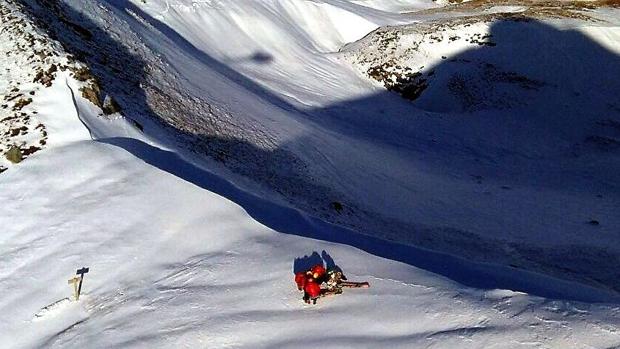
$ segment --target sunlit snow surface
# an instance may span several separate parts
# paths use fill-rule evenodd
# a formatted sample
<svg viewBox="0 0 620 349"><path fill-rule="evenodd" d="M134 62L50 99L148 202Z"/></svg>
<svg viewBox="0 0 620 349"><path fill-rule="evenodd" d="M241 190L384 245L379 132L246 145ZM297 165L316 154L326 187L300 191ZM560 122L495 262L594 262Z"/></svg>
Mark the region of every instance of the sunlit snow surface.
<svg viewBox="0 0 620 349"><path fill-rule="evenodd" d="M0 346L11 348L165 348L169 347L212 348L569 348L612 348L620 345L620 308L613 294L532 274L525 285L587 302L548 299L509 290L469 287L424 269L441 270L442 259L450 267L452 259L412 248L398 259L407 260L429 253L437 265L422 268L377 256L390 254L388 243L363 250L365 237L351 233L351 240L340 244L329 234L349 234L308 216L247 193L220 176L191 165L150 135L144 135L123 118L99 118L98 110L80 97L78 84L67 74L59 74L53 86L39 93L32 106L50 131L49 147L0 175L0 291ZM314 107L368 95L380 90L342 59L326 59L325 80L309 79L292 83L286 76L295 76L295 64L317 63L349 41L357 40L379 25L407 22L403 15L385 11L407 11L408 2L334 1L188 1L148 2L144 9L164 20L199 49L207 52L279 94L291 96L292 103ZM370 281L371 289L348 290L342 295L320 300L316 306L305 305L292 280L296 259L325 251L351 280ZM475 206L454 214L447 199L454 193L441 185L466 188L463 178L453 181L454 173L435 178L435 170L419 168L416 182L383 178L393 190L415 183L409 190L429 190L417 193L431 203L420 203L415 218L435 213L427 223L451 219L468 227L477 227ZM374 156L408 170L395 151L359 141L368 152L341 165L332 157L328 172L345 173L349 166L371 174L349 184L352 188L381 172L381 164L363 163ZM250 96L234 84L213 83L229 89L207 90L208 82L204 82L205 93L219 97L229 92L231 113L250 105L261 116L272 110L255 101L235 98ZM305 122L288 121L282 114L273 116L277 137L304 134L334 143L338 136L324 135ZM81 266L90 266L80 302L57 302L72 294L67 281ZM321 31L303 36L286 37L303 18L326 19L308 26ZM469 275L499 275L509 268L479 265L463 267ZM264 21L251 22L251 15L269 17L282 28L265 27ZM210 6L226 12L226 16L203 16ZM224 32L244 27L253 37L243 42L238 31ZM372 201L390 191L356 195ZM515 273L505 276L515 284L528 275ZM257 48L268 46L273 55L254 55ZM224 18L236 20L234 28L216 21ZM259 62L270 61L283 69L269 69ZM399 178L412 178L398 170L389 173ZM527 203L528 189L515 194ZM400 109L402 101L385 97ZM237 57L255 57L246 64ZM278 42L289 44L278 52ZM465 197L464 203L476 203L475 199ZM315 9L319 15L304 16ZM119 1L101 2L117 6ZM424 5L411 2L414 9Z"/></svg>
<svg viewBox="0 0 620 349"><path fill-rule="evenodd" d="M511 291L470 289L424 270L371 255L352 247L279 233L258 223L235 203L148 164L117 145L121 140L98 130L107 137L93 142L75 115L69 91L62 78L39 99L40 109L55 132L57 144L3 175L0 199L4 204L0 224L5 228L1 243L1 283L4 295L0 303L0 340L6 348L61 348L246 347L397 347L528 348L534 346L563 348L608 347L620 343L618 306L549 300ZM352 280L369 280L371 289L347 290L343 295L318 301L316 306L305 305L291 278L295 260L313 252L327 252ZM66 280L81 266L91 267L85 277L83 295L79 302L62 302L46 311L41 309L72 294ZM79 101L83 119L96 131L102 121L93 115L86 100ZM136 141L135 149L148 146L129 130L115 135ZM160 161L183 161L155 147L149 152L161 152ZM121 120L116 121L117 130L132 129ZM80 137L72 130L82 130Z"/></svg>

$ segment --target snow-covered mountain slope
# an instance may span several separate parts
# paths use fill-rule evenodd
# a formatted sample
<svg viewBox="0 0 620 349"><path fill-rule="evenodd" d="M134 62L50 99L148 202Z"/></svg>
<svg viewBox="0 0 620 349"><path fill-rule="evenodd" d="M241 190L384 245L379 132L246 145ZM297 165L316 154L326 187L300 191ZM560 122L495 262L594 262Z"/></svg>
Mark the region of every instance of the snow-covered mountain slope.
<svg viewBox="0 0 620 349"><path fill-rule="evenodd" d="M620 345L617 289L618 221L617 153L613 148L617 83L612 79L617 59L618 25L614 10L595 10L606 21L587 22L564 19L498 24L475 18L470 26L437 9L418 15L408 12L438 6L432 2L408 1L281 0L277 1L82 1L26 0L31 15L77 59L87 62L101 89L119 102L122 112L106 117L89 102L75 71L56 73L53 85L38 92L29 105L48 132L47 147L0 174L0 224L6 232L0 236L0 341L11 347L330 347L613 348ZM291 279L293 270L316 259L323 250L353 279L369 280L373 287L320 301L315 308L303 305ZM384 53L396 63L430 75L429 66L437 72L419 99L411 103L369 78L367 63ZM89 266L81 302L62 302L71 292L66 281L80 266ZM460 73L464 87L474 86L473 100L483 99L481 108L463 108L463 95L443 90ZM567 66L544 64L544 55L563 56L573 53L587 66L566 57ZM605 139L600 150L574 145L590 135ZM422 30L428 28L469 39L436 40ZM378 52L373 42L385 32L394 37ZM485 32L490 30L496 46L478 45ZM14 1L0 0L3 8L19 12ZM582 83L584 98L567 98ZM592 83L586 78L595 72L603 78ZM410 244L451 253L442 255ZM512 44L507 36L522 32ZM340 52L342 45L363 39ZM523 46L533 55L520 56ZM505 109L496 101L510 101Z"/></svg>
<svg viewBox="0 0 620 349"><path fill-rule="evenodd" d="M0 12L0 27L2 40L0 47L0 96L2 102L0 109L0 153L4 155L12 151L14 155L8 157L4 156L0 157L0 173L10 167L12 163L24 159L45 147L47 140L47 129L37 118L36 111L29 106L38 90L51 83L58 66L67 64L65 57L58 57L52 56L52 52L56 52L58 43L47 42L41 32L24 13L13 11L7 7L1 7Z"/></svg>
<svg viewBox="0 0 620 349"><path fill-rule="evenodd" d="M608 248L617 244L620 206L618 194L620 137L619 81L614 77L620 75L620 32L617 27L618 9L590 14L591 21L554 20L542 21L518 15L473 15L457 18L442 18L419 24L382 28L343 50L364 74L413 102L411 106L429 118L417 120L418 134L434 132L430 147L425 148L424 163L434 162L450 196L464 188L463 196L446 204L449 217L442 217L443 224L458 226L493 239L505 239L498 254L521 254L513 264L530 263L536 260L562 268L565 274L586 273L591 280L617 280L617 271L605 261L618 258L618 250ZM474 184L463 187L464 182L447 179L446 175L458 178L467 173ZM440 198L436 189L426 186L418 189L436 200ZM466 223L461 219L466 216L473 219ZM596 268L589 263L598 259ZM419 221L429 221L428 215Z"/></svg>
<svg viewBox="0 0 620 349"><path fill-rule="evenodd" d="M443 347L476 348L610 348L620 344L620 319L617 306L547 299L507 290L467 288L451 280L410 265L374 256L345 244L339 244L303 237L351 234L273 204L249 194L245 194L226 181L194 166L145 137L125 118L111 120L99 117L99 110L76 93L80 84L64 73L58 75L52 87L42 91L33 105L50 131L48 148L6 172L0 179L2 210L0 225L6 228L0 239L0 286L4 293L0 301L0 341L6 348L160 348L171 347L244 348ZM320 260L319 254L344 269L350 280L369 280L371 289L346 290L345 294L320 300L316 306L304 305L292 279L294 270ZM582 286L531 275L528 282L560 296L580 295L584 299L613 301L613 297ZM80 301L62 301L72 293L66 281L80 266L88 266ZM256 221L244 208L213 191L235 197L258 217L272 210L282 231L274 230ZM419 255L424 251L408 250Z"/></svg>
<svg viewBox="0 0 620 349"><path fill-rule="evenodd" d="M528 22L507 20L501 11L520 11L524 8L495 7L459 13L428 10L418 15L410 11L437 5L418 1L386 3L354 1L177 1L155 2L87 1L63 2L30 0L34 12L47 20L68 49L82 54L108 93L115 94L125 115L143 124L146 132L173 148L185 147L195 160L205 154L210 167L246 189L284 201L310 214L369 235L498 264L509 265L617 289L618 272L614 266L620 259L618 227L617 144L618 102L616 81L618 29L617 10L591 10L597 22L573 18L545 19L541 17ZM422 96L412 104L385 90L365 74L370 63L363 57L377 53L379 65L392 60L423 74L436 74ZM354 45L339 53L339 47L364 36L369 30L388 25ZM385 46L368 44L385 31L399 40L384 39ZM357 60L363 71L349 63L355 46L364 53ZM495 37L485 46L488 34ZM419 22L412 28L404 23Z"/></svg>

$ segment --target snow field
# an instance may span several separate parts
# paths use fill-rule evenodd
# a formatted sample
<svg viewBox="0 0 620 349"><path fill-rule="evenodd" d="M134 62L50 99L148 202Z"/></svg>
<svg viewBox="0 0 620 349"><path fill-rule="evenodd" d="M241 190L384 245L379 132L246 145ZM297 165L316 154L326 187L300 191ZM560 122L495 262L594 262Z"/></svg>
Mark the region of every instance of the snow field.
<svg viewBox="0 0 620 349"><path fill-rule="evenodd" d="M352 247L278 233L253 220L239 205L148 164L113 143L117 137L132 136L124 125L124 119L102 120L86 101L78 97L76 111L69 88L62 75L51 88L44 91L39 100L42 117L52 114L62 116L48 119L57 141L47 149L3 175L0 198L4 204L0 224L8 228L0 244L2 266L0 284L5 293L0 303L0 341L10 348L62 347L127 348L184 346L269 348L274 347L397 347L528 348L534 346L554 348L609 347L620 343L617 307L574 302L554 301L509 291L476 290L463 287L445 278L401 263L375 257ZM369 280L371 289L345 290L345 294L321 300L317 306L305 306L292 280L295 259L307 257L314 251L326 251L352 280ZM80 266L90 266L80 302L61 303L45 312L40 309L72 294L66 280ZM94 129L100 141L92 141L76 114ZM97 124L117 124L104 129Z"/></svg>
<svg viewBox="0 0 620 349"><path fill-rule="evenodd" d="M620 346L620 309L611 295L609 304L547 299L512 290L467 287L445 277L411 265L379 257L356 248L353 241L338 244L303 236L330 236L343 231L301 212L294 218L266 197L257 197L237 186L237 179L201 169L186 161L155 132L143 134L124 117L101 118L99 110L79 95L80 84L63 72L30 105L49 130L49 147L0 175L1 228L0 241L0 343L9 348L165 348L169 347L246 348L387 347L406 348L612 348ZM310 106L369 95L378 88L331 52L336 43L360 36L352 24L379 25L405 20L404 15L384 13L419 5L403 1L385 2L363 1L165 2L148 1L144 9L194 45L195 51L161 33L143 13L123 11L142 27L122 16L116 2L75 3L112 22L145 42L128 42L133 49L149 46L161 55L148 62L154 70L184 72L170 88L185 92L188 85L215 98L217 107L229 111L232 119L268 117L279 140L311 139L296 145L298 151L326 168L362 202L373 203L394 215L433 226L451 225L493 235L499 231L523 241L554 243L554 235L531 236L540 226L576 242L585 219L577 214L585 204L605 219L601 230L589 239L600 245L611 242L615 194L595 199L582 192L541 191L534 187L514 185L516 190L498 189L504 179L471 178L440 162L448 154L464 155L445 144L424 146L427 137L464 141L456 136L465 123L457 120L455 129L436 129L449 119L417 119L411 125L389 112L411 110L408 104L386 95L348 107L361 109L355 120L364 125L379 105L390 114L373 128L351 126L355 131L341 134L340 124L327 122L320 126L304 122L294 109L279 108L259 99L210 65L198 52L205 50L223 61L238 49L253 47L240 56L252 55L271 40L272 55L256 55L247 63L226 63L282 95L287 95ZM352 280L369 280L371 289L346 290L343 295L323 299L315 306L304 305L292 279L297 260L308 261L314 252L327 252ZM521 281L568 294L593 291L589 295L604 298L604 290L597 293L583 285L559 282L539 274ZM81 266L89 266L80 303L61 301L72 293L67 281ZM310 39L289 35L302 18L315 26L323 16L331 30L317 30ZM463 235L464 258L485 243L475 235ZM312 73L297 82L282 81L278 74L293 74L300 65ZM211 20L214 29L230 23L228 33L204 30ZM260 213L273 216L282 230L264 222ZM438 244L455 245L437 230L429 236L438 236ZM570 215L568 224L554 227L545 217L558 221ZM473 270L507 270L491 265L477 265ZM418 138L404 142L411 129L419 129ZM546 210L521 210L540 201ZM331 62L328 68L314 69L322 59ZM382 142L381 131L398 145ZM434 256L440 265L453 259ZM247 107L251 116L234 114ZM423 251L412 248L407 252L415 256ZM481 279L501 273L480 273ZM502 245L510 257L512 245ZM282 66L264 65L269 59ZM286 49L273 44L282 40ZM236 45L234 38L250 46ZM356 8L356 15L343 11ZM532 220L519 219L526 213ZM509 279L518 273L501 275Z"/></svg>

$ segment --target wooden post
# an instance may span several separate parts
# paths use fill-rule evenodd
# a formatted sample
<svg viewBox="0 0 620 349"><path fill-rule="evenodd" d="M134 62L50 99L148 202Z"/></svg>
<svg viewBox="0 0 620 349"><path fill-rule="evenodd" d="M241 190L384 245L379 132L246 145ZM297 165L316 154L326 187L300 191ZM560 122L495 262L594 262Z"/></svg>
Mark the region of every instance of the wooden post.
<svg viewBox="0 0 620 349"><path fill-rule="evenodd" d="M79 300L78 287L78 282L82 281L81 280L81 277L76 276L68 280L68 284L73 284L74 296L74 297L76 301Z"/></svg>
<svg viewBox="0 0 620 349"><path fill-rule="evenodd" d="M82 267L82 268L77 270L75 275L79 275L79 285L78 287L76 300L78 300L80 295L83 281L84 277L85 274L89 272L89 268L87 267Z"/></svg>

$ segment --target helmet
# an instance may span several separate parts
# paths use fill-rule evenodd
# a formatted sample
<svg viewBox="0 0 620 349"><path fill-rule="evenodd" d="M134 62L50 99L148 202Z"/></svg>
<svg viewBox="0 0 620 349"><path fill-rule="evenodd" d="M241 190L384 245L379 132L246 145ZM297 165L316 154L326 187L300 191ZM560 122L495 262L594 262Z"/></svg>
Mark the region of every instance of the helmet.
<svg viewBox="0 0 620 349"><path fill-rule="evenodd" d="M318 279L325 275L326 273L326 269L323 267L324 266L319 264L314 266L311 269L312 274L314 278L314 279Z"/></svg>
<svg viewBox="0 0 620 349"><path fill-rule="evenodd" d="M316 298L320 296L321 290L320 285L315 282L306 282L305 287L304 285L304 290L308 295L311 298Z"/></svg>

